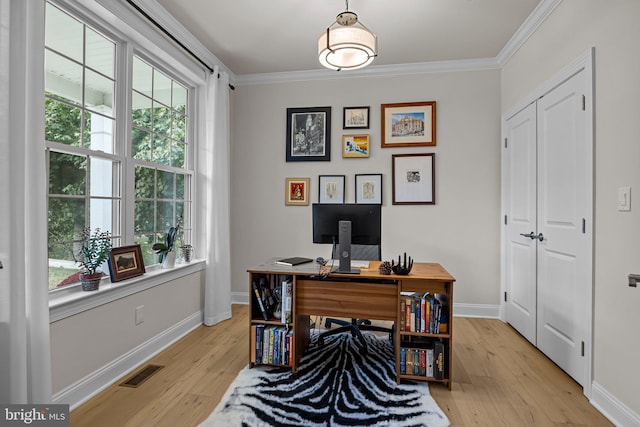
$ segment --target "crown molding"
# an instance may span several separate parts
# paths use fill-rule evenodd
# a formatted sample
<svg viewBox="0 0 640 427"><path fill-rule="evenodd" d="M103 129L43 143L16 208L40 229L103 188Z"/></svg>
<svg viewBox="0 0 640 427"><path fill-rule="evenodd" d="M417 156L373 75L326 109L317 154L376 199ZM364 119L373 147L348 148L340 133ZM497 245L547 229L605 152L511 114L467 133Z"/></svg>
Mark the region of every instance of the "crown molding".
<svg viewBox="0 0 640 427"><path fill-rule="evenodd" d="M563 0L542 0L514 34L504 47L496 57L497 62L501 69L529 38L556 8Z"/></svg>
<svg viewBox="0 0 640 427"><path fill-rule="evenodd" d="M155 0L132 0L142 9L202 59L212 66L217 65L229 75L230 82L236 86L299 81L328 80L337 79L371 77L464 71L492 70L501 69L555 9L563 0L542 0L495 58L487 58L463 60L439 61L405 64L371 66L358 70L346 72L339 72L328 70L309 70L286 72L250 74L236 75Z"/></svg>
<svg viewBox="0 0 640 427"><path fill-rule="evenodd" d="M329 80L353 78L390 76L420 74L465 71L492 70L500 69L495 58L481 58L483 59L438 61L419 63L390 65L370 66L359 70L347 71L334 71L326 69L318 70L238 75L235 82L237 86L273 83L280 83L298 81Z"/></svg>
<svg viewBox="0 0 640 427"><path fill-rule="evenodd" d="M155 0L132 0L135 4L143 10L164 28L186 46L212 68L217 65L221 71L225 72L229 75L230 83L235 83L236 75L220 60L210 51L187 29L163 7ZM196 63L200 64L194 59Z"/></svg>

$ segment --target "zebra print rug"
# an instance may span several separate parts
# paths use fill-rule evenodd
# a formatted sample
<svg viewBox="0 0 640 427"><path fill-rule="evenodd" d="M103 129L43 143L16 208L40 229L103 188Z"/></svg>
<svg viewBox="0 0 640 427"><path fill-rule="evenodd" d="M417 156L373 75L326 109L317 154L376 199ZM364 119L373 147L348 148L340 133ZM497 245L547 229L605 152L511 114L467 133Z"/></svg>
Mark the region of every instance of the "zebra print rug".
<svg viewBox="0 0 640 427"><path fill-rule="evenodd" d="M314 338L307 352L303 357L296 373L292 373L290 369L269 367L244 368L228 389L216 409L199 427L228 426L417 426L442 427L450 425L448 419L430 395L427 383L407 384L397 384L395 378L395 365L393 361L393 348L387 337L380 338L373 334L362 332L367 339L369 351L363 356L350 334L340 334L327 338L323 347L319 347Z"/></svg>

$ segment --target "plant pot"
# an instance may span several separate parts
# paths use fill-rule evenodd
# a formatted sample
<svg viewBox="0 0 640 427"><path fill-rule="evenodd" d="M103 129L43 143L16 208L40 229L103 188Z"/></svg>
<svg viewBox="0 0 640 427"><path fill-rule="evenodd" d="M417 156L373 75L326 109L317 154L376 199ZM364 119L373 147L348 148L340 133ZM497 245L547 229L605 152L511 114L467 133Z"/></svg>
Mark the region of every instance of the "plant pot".
<svg viewBox="0 0 640 427"><path fill-rule="evenodd" d="M182 256L185 263L190 263L192 259L193 251L193 246L191 245L183 245L181 248L182 252Z"/></svg>
<svg viewBox="0 0 640 427"><path fill-rule="evenodd" d="M166 254L166 255L164 260L162 264L162 268L165 269L169 269L174 268L175 264L176 257L176 253L175 251L171 251Z"/></svg>
<svg viewBox="0 0 640 427"><path fill-rule="evenodd" d="M103 276L102 272L98 272L100 273L88 274L84 273L80 275L82 286L82 291L94 291L99 289L99 285L102 277Z"/></svg>

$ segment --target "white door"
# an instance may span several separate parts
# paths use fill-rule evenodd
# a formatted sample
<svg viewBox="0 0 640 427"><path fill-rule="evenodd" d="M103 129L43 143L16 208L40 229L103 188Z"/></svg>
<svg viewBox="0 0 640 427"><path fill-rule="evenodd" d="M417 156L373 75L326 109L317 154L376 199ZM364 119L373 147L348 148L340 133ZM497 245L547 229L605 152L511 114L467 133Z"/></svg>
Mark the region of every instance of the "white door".
<svg viewBox="0 0 640 427"><path fill-rule="evenodd" d="M582 70L509 119L505 123L506 146L504 150L505 232L505 261L506 319L511 325L579 383L585 385L588 364L585 355L585 344L587 340L590 303L591 238L587 226L592 208L592 185L591 144L584 95L588 93L586 71Z"/></svg>
<svg viewBox="0 0 640 427"><path fill-rule="evenodd" d="M586 220L589 216L591 169L587 163L589 144L587 140L587 114L583 105L587 73L583 70L537 101L538 183L538 244L538 281L537 346L542 351L579 383L583 384L586 371L584 352L586 310L590 284L588 280L590 241L586 233Z"/></svg>
<svg viewBox="0 0 640 427"><path fill-rule="evenodd" d="M536 259L537 241L525 235L537 235L536 204L537 191L536 150L536 105L532 104L506 121L506 137L504 179L506 199L506 244L505 248L507 296L506 301L506 320L530 342L536 345L536 294L537 266Z"/></svg>

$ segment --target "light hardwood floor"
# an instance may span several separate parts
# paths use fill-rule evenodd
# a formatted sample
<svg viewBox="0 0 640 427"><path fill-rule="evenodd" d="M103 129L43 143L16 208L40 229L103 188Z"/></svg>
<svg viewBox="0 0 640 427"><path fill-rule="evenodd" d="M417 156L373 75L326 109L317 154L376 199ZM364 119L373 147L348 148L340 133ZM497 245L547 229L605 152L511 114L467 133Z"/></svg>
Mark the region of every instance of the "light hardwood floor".
<svg viewBox="0 0 640 427"><path fill-rule="evenodd" d="M443 384L430 384L431 394L450 419L452 426L608 426L613 425L584 398L581 387L510 327L498 320L455 318L454 331L453 387L450 392ZM113 385L71 413L70 425L87 427L196 426L211 413L238 372L248 363L248 306L233 305L233 318L212 327L200 327L148 362L165 366L137 389Z"/></svg>

